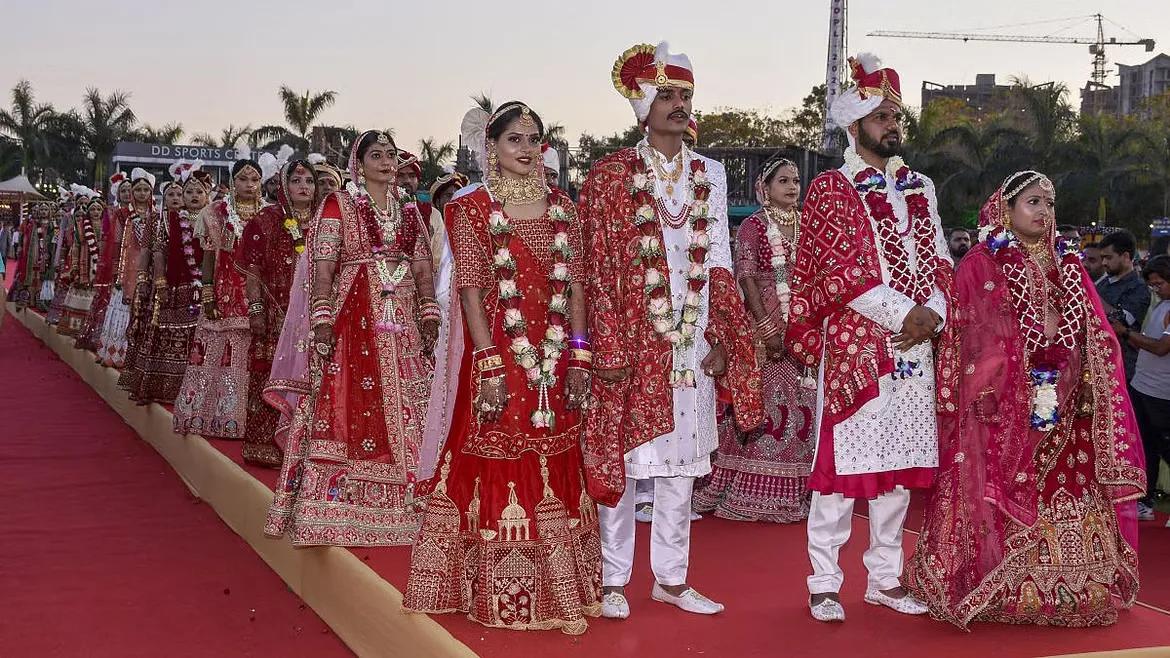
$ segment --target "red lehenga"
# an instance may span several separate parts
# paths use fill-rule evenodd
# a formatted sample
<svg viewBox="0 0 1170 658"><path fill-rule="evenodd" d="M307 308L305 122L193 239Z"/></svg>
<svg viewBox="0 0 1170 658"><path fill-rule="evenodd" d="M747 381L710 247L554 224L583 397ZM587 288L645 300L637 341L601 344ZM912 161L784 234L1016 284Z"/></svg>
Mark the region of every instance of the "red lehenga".
<svg viewBox="0 0 1170 658"><path fill-rule="evenodd" d="M61 271L68 273L65 279L59 277L57 285L65 290L61 313L57 323L57 333L67 336L75 336L79 334L94 297L93 283L98 263L98 238L95 223L86 214L78 218L70 227L69 235L61 235L65 250Z"/></svg>
<svg viewBox="0 0 1170 658"><path fill-rule="evenodd" d="M287 534L295 545L385 546L411 544L418 530L420 517L413 495L432 367L423 353L417 320L416 285L409 267L392 292L385 293L377 262L384 259L392 270L398 263L431 259L426 234L413 214L404 215L395 232L395 243L384 246L371 224L377 224L371 209L360 206L348 192L335 192L325 200L308 232L311 290L317 261L332 260L337 263L333 287L335 349L322 370L320 359L314 355L311 393L301 398L287 435L283 463L264 532L276 536ZM306 341L313 340L307 326L301 326Z"/></svg>
<svg viewBox="0 0 1170 658"><path fill-rule="evenodd" d="M272 369L274 356L289 304L289 295L299 254L295 247L294 239L284 225L285 220L290 214L285 212L286 194L283 189L279 193L281 203L268 206L250 222L244 233L242 265L244 269L257 272L260 281L266 330L263 335L253 334L250 348L249 367L250 374L246 429L244 437L243 457L247 462L264 466L279 467L282 463L282 450L274 440L280 412L264 400L263 393ZM285 174L281 172L280 176L283 184Z"/></svg>
<svg viewBox="0 0 1170 658"><path fill-rule="evenodd" d="M49 264L47 238L48 231L45 221L39 221L29 217L19 226L20 246L14 270L9 296L19 311L35 303L40 290L42 278Z"/></svg>
<svg viewBox="0 0 1170 658"><path fill-rule="evenodd" d="M144 242L147 238L148 226L155 222L156 216L152 209L142 213L136 213L127 219L123 227L114 269L113 287L106 308L96 354L101 363L107 367L122 368L125 362L131 318L131 307L136 291L136 265Z"/></svg>
<svg viewBox="0 0 1170 658"><path fill-rule="evenodd" d="M64 310L64 302L72 282L71 270L73 266L73 252L75 248L77 237L77 228L74 217L68 214L63 214L57 238L56 252L52 265L56 272L54 284L54 295L45 318L47 324L54 326L58 324Z"/></svg>
<svg viewBox="0 0 1170 658"><path fill-rule="evenodd" d="M974 621L1079 627L1110 624L1118 620L1117 608L1133 605L1138 589L1135 500L1144 492L1143 455L1124 379L1118 344L1074 248L1054 257L1055 267L1039 265L1020 248L996 241L1000 228L965 255L956 280L961 338L958 368L961 373L958 417L942 419L939 474L916 551L907 568L906 584L929 606L933 616L965 628ZM1036 424L1047 412L1033 409L1033 374L1038 369L1059 372L1055 393L1058 418L1050 429ZM1020 320L1039 314L1018 312L1020 303L1062 315L1056 335L1044 332L1044 320ZM1002 216L998 194L985 206L984 227L997 227ZM1030 350L1031 336L1046 336L1050 346ZM1060 348L1063 334L1072 348Z"/></svg>
<svg viewBox="0 0 1170 658"><path fill-rule="evenodd" d="M165 220L158 225L151 240L152 263L156 276L161 272L167 285L154 291L149 304L149 316L139 321L144 323L138 331L137 346L120 383L134 400L141 403L173 403L179 393L189 359L191 343L199 316L201 278L202 248L194 233L195 212L182 211L167 211Z"/></svg>
<svg viewBox="0 0 1170 658"><path fill-rule="evenodd" d="M404 608L425 613L463 612L482 625L522 630L561 629L568 634L584 632L587 617L600 613L601 551L596 506L585 490L581 448L582 418L567 408L564 387L568 359L558 360L555 385L547 391L548 405L557 418L552 428L534 428L530 417L538 407L539 390L529 388L524 370L513 362L492 259L495 249L487 226L493 203L487 190L482 188L448 203L444 211L456 266L448 318L456 324L447 357L459 365L446 395L454 397L440 470L427 504L421 534L415 543ZM503 418L494 423L482 423L472 407L475 391L471 346L462 346L463 325L456 291L469 287L481 288L492 340L504 356L506 385L510 395ZM527 323L529 337L544 335L548 325L553 229L547 214L537 219L508 219L515 233L508 246L516 265L516 286L523 294L519 308ZM549 203L566 210L572 255L569 267L573 281L583 277L581 231L571 199L555 189Z"/></svg>
<svg viewBox="0 0 1170 658"><path fill-rule="evenodd" d="M187 368L174 408L174 429L179 434L198 434L209 438L241 439L245 432L249 380L248 355L251 337L248 325L245 274L237 261L239 237L229 222L229 199L211 204L202 211L196 221L195 234L204 251L216 251L213 282L215 305L219 317L214 319L201 315L192 341Z"/></svg>
<svg viewBox="0 0 1170 658"><path fill-rule="evenodd" d="M765 417L761 427L749 433L739 432L730 413L724 413L719 426L720 440L711 473L695 491L692 504L697 512L714 512L716 516L728 519L788 523L803 521L808 516L811 494L807 486L814 452L816 389L801 385L804 365L787 353L780 361L769 361L761 348L759 356ZM768 218L762 209L741 223L735 246L735 271L737 280L751 277L757 284L763 305L783 336L788 314L782 308L767 232ZM780 275L784 281L789 281L789 270L795 258L795 245L784 239L787 251Z"/></svg>
<svg viewBox="0 0 1170 658"><path fill-rule="evenodd" d="M117 271L122 247L121 243L127 222L136 214L132 206L127 206L115 210L107 228L103 223L104 232L101 237L102 247L93 286L93 298L88 311L76 334L75 346L79 349L98 352L107 310L115 284L120 284L120 279Z"/></svg>

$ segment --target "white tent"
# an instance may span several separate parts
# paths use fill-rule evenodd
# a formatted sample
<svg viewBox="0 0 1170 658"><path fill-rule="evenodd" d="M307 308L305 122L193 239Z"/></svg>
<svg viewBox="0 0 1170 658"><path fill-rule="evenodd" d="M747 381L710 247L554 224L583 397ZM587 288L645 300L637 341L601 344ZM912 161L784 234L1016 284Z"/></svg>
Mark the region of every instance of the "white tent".
<svg viewBox="0 0 1170 658"><path fill-rule="evenodd" d="M45 200L46 198L34 187L26 176L23 174L8 180L0 182L0 196L18 196L20 201Z"/></svg>

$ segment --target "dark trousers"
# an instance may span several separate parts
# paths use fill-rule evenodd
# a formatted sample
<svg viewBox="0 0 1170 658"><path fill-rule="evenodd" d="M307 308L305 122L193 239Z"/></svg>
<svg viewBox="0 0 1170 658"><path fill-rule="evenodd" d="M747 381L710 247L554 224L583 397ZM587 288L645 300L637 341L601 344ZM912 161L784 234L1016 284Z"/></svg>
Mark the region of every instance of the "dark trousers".
<svg viewBox="0 0 1170 658"><path fill-rule="evenodd" d="M1166 460L1170 465L1170 400L1161 399L1144 394L1130 387L1130 392L1142 440L1146 460L1147 480L1147 490L1150 495L1155 491L1161 460Z"/></svg>

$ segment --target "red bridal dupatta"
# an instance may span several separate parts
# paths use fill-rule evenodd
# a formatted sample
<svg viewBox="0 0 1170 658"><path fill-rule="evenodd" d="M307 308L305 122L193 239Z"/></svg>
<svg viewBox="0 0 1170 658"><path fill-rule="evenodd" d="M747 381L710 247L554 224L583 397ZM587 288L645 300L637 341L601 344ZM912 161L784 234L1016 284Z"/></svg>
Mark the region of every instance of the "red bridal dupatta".
<svg viewBox="0 0 1170 658"><path fill-rule="evenodd" d="M1057 423L1048 431L1034 428L1031 368L1048 358L1043 349L1029 353L1025 337L1027 330L1012 300L1011 272L1021 272L1027 255L1021 245L1007 246L1001 226L1006 209L1000 190L983 206L981 239L963 260L956 277L959 335L959 414L940 416L940 469L916 552L907 572L908 585L930 606L932 614L964 628L978 617L1004 619L1003 614L988 614L1019 581L1021 564L1036 559L1034 573L1042 571L1046 551L1061 551L1068 537L1055 537L1050 519L1059 517L1071 491L1105 500L1098 507L1115 515L1097 527L1086 521L1079 542L1109 542L1117 547L1101 552L1119 556L1114 592L1130 604L1137 592L1137 535L1135 501L1144 491L1143 453L1125 382L1119 346L1088 276L1075 260L1081 291L1071 290L1082 302L1066 296L1063 301L1082 311L1072 349L1057 361ZM1022 613L1023 605L1005 612L1013 621L1048 623ZM1050 623L1061 624L1057 609ZM1059 272L1062 258L1052 253ZM1054 227L1046 244L1054 245Z"/></svg>

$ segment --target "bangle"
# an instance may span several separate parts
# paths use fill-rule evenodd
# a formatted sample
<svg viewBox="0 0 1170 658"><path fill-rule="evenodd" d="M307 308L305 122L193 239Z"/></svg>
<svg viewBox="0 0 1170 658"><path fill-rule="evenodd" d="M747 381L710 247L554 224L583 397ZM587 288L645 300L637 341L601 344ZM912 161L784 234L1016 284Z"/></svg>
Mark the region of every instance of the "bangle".
<svg viewBox="0 0 1170 658"><path fill-rule="evenodd" d="M214 302L215 296L214 286L209 285L204 285L200 290L201 301L204 303L209 303Z"/></svg>
<svg viewBox="0 0 1170 658"><path fill-rule="evenodd" d="M503 368L503 357L497 354L478 360L476 363L476 369L481 372L497 368Z"/></svg>
<svg viewBox="0 0 1170 658"><path fill-rule="evenodd" d="M579 361L591 364L592 362L593 355L591 351L580 349L570 349L570 360Z"/></svg>
<svg viewBox="0 0 1170 658"><path fill-rule="evenodd" d="M250 316L263 314L265 310L265 306L263 302L259 301L251 302L248 307L248 313Z"/></svg>
<svg viewBox="0 0 1170 658"><path fill-rule="evenodd" d="M147 272L143 271L138 271L136 277L136 282L140 283L144 283L150 280L150 276Z"/></svg>
<svg viewBox="0 0 1170 658"><path fill-rule="evenodd" d="M324 318L315 318L310 322L311 329L315 329L320 326L333 326L333 321L332 317L326 317Z"/></svg>

